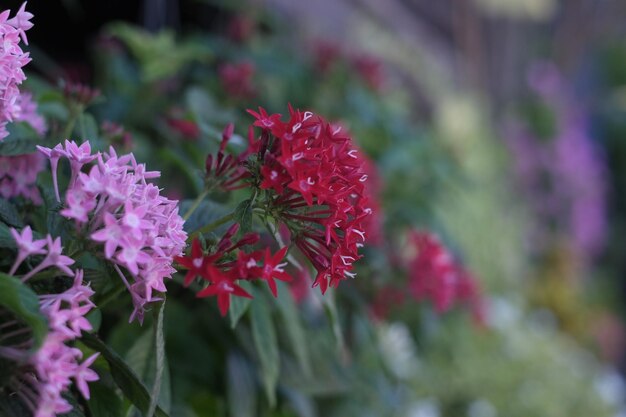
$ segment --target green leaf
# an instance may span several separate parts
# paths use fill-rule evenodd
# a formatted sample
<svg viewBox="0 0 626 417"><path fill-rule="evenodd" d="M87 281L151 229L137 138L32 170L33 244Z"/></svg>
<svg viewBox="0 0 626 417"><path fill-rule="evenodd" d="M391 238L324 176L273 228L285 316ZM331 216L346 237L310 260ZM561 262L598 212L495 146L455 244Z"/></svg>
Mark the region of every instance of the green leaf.
<svg viewBox="0 0 626 417"><path fill-rule="evenodd" d="M57 415L60 417L86 417L82 410L76 398L70 393L66 391L62 396L72 407L70 411L66 413Z"/></svg>
<svg viewBox="0 0 626 417"><path fill-rule="evenodd" d="M0 220L11 226L20 228L23 227L23 222L17 210L14 205L4 198L0 198Z"/></svg>
<svg viewBox="0 0 626 417"><path fill-rule="evenodd" d="M16 278L0 272L0 304L9 310L28 325L32 329L34 342L33 350L39 349L47 333L48 329L47 320L41 313L39 307L39 301L37 295L28 287Z"/></svg>
<svg viewBox="0 0 626 417"><path fill-rule="evenodd" d="M116 394L114 389L99 381L89 383L90 399L88 402L88 406L92 417L118 417L123 415L123 403L121 398Z"/></svg>
<svg viewBox="0 0 626 417"><path fill-rule="evenodd" d="M280 370L279 355L277 339L275 329L271 317L271 312L265 299L260 291L255 291L255 298L251 305L251 326L253 339L258 355L260 363L261 379L263 382L268 400L271 407L275 406L276 400L276 387Z"/></svg>
<svg viewBox="0 0 626 417"><path fill-rule="evenodd" d="M158 306L154 313L155 317L154 324L154 335L155 357L155 373L151 396L151 400L147 415L152 416L157 405L161 388L163 373L165 366L165 357L163 329L163 323L165 300L165 294L164 299L158 303Z"/></svg>
<svg viewBox="0 0 626 417"><path fill-rule="evenodd" d="M0 222L0 247L5 248L16 248L16 244L15 241L10 232L9 226L5 224Z"/></svg>
<svg viewBox="0 0 626 417"><path fill-rule="evenodd" d="M250 231L252 227L252 199L248 199L243 201L239 204L235 210L235 219L240 225L240 233L244 234Z"/></svg>
<svg viewBox="0 0 626 417"><path fill-rule="evenodd" d="M237 354L230 354L227 359L227 391L229 415L232 417L253 417L257 415L256 410L256 402L257 404L255 380L253 371L243 355Z"/></svg>
<svg viewBox="0 0 626 417"><path fill-rule="evenodd" d="M125 356L126 361L132 369L146 386L152 387L151 399L156 402L165 410L169 410L171 403L170 381L169 376L169 369L164 352L163 327L163 302L159 302L159 306L155 312L155 317L153 330L145 332L135 343L129 350Z"/></svg>
<svg viewBox="0 0 626 417"><path fill-rule="evenodd" d="M0 390L0 416L21 417L32 417L32 412L28 408L17 396L6 394Z"/></svg>
<svg viewBox="0 0 626 417"><path fill-rule="evenodd" d="M229 310L229 315L231 327L233 329L235 328L238 322L248 309L250 305L252 300L248 298L242 297L231 297L231 302ZM242 287L249 292L251 291L251 282L241 280L238 284Z"/></svg>
<svg viewBox="0 0 626 417"><path fill-rule="evenodd" d="M80 133L82 140L86 141L88 140L92 143L92 147L95 140L97 143L98 136L98 128L97 123L94 117L87 113L82 113L78 119L76 128Z"/></svg>
<svg viewBox="0 0 626 417"><path fill-rule="evenodd" d="M189 219L184 224L184 230L190 233L198 229L219 219L228 213L227 209L222 205L207 199L205 199L193 213ZM180 203L180 213L186 213L193 203L193 200L185 200Z"/></svg>
<svg viewBox="0 0 626 417"><path fill-rule="evenodd" d="M105 360L108 362L112 377L124 394L139 410L145 414L150 405L151 399L150 394L135 372L129 366L117 353L112 350L101 340L97 336L87 333L83 333L81 341L87 346L101 353ZM168 415L161 407L157 407L155 411L155 416L160 417L168 417Z"/></svg>
<svg viewBox="0 0 626 417"><path fill-rule="evenodd" d="M15 123L10 123L7 127L9 134L0 144L0 155L9 156L32 153L36 151L36 145L42 145L43 143L42 139L31 126L24 122L17 122Z"/></svg>
<svg viewBox="0 0 626 417"><path fill-rule="evenodd" d="M311 376L311 368L309 352L307 347L306 336L301 324L299 317L299 313L292 297L285 283L278 283L279 287L279 296L274 300L278 306L281 317L285 325L287 335L292 345L294 352L299 364L306 376Z"/></svg>

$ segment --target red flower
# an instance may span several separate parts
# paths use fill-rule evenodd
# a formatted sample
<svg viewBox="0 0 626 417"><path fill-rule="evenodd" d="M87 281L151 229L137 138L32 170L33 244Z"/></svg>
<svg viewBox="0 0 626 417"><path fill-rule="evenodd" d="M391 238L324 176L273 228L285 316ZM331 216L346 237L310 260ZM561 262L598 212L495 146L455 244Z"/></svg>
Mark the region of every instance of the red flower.
<svg viewBox="0 0 626 417"><path fill-rule="evenodd" d="M357 73L373 90L378 91L382 89L384 82L383 66L381 61L377 58L369 55L360 55L352 58L352 64Z"/></svg>
<svg viewBox="0 0 626 417"><path fill-rule="evenodd" d="M360 258L357 249L365 243L365 219L372 211L365 193L366 174L363 169L364 162L353 145L350 137L342 132L341 128L331 124L310 112L297 111L289 107L289 121L283 122L280 114L269 114L261 107L258 112L248 110L256 119L253 125L263 130L256 144L260 160L260 166L256 175L260 177L260 187L274 192L271 211L278 214L291 233L292 241L311 262L318 272L313 286L319 286L324 293L329 285L335 286L342 280L355 275L351 272L353 262Z"/></svg>
<svg viewBox="0 0 626 417"><path fill-rule="evenodd" d="M254 97L256 94L256 90L253 84L253 78L255 71L254 65L250 62L243 62L241 63L227 63L222 65L219 69L219 75L222 87L231 96L238 99L245 99Z"/></svg>
<svg viewBox="0 0 626 417"><path fill-rule="evenodd" d="M288 248L284 247L272 256L269 248L265 248L264 259L264 265L258 269L260 273L260 279L266 280L271 291L274 297L277 297L277 287L274 279L278 279L282 281L291 281L292 279L290 275L283 270L287 263L288 262L280 263L285 256Z"/></svg>
<svg viewBox="0 0 626 417"><path fill-rule="evenodd" d="M192 247L190 256L178 256L174 258L176 262L188 270L184 279L184 285L186 286L190 285L193 280L204 273L205 267L207 262L203 253L201 245L197 238L192 241Z"/></svg>
<svg viewBox="0 0 626 417"><path fill-rule="evenodd" d="M210 282L209 286L197 293L197 297L202 298L210 296L217 296L219 310L222 316L225 316L228 311L230 304L230 300L231 294L240 297L252 298L252 296L236 283L230 274L222 272L217 268L211 265L207 265L202 275L203 278Z"/></svg>
<svg viewBox="0 0 626 417"><path fill-rule="evenodd" d="M197 124L193 121L180 118L168 117L166 120L169 127L175 131L179 133L184 137L192 139L198 139L200 136L200 130Z"/></svg>

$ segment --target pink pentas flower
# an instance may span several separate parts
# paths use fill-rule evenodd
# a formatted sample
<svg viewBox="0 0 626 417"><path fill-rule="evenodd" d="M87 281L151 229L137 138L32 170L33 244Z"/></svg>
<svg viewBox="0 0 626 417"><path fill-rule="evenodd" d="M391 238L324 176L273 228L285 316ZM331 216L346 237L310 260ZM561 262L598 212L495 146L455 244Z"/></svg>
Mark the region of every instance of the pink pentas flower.
<svg viewBox="0 0 626 417"><path fill-rule="evenodd" d="M20 197L39 205L43 202L39 190L36 185L37 174L44 169L44 159L39 153L29 154L0 157L0 196L7 199L11 198ZM45 121L37 112L37 107L30 93L21 92L16 99L15 104L20 109L12 120L25 122L32 126L39 135L43 135L46 130L46 125ZM0 109L2 105L0 102Z"/></svg>
<svg viewBox="0 0 626 417"><path fill-rule="evenodd" d="M35 417L54 417L71 411L73 407L63 396L71 387L73 380L77 389L86 399L90 398L89 382L99 380L99 375L90 368L99 355L99 352L82 361L83 354L80 350L72 346L76 339L80 338L83 331L91 331L92 327L85 316L95 307L89 298L94 294L88 284L83 283L83 270L77 270L71 274L75 277L72 286L63 292L39 295L40 312L46 317L48 324L48 331L41 346L34 354L28 353L19 357L15 371L18 376L11 381L9 387L15 394L30 410ZM3 346L0 356L6 356L7 352L17 352L24 349L23 342L19 341L12 346Z"/></svg>
<svg viewBox="0 0 626 417"><path fill-rule="evenodd" d="M164 280L170 278L174 270L171 265L175 256L179 256L186 245L186 234L183 229L183 220L178 213L178 202L162 196L158 187L148 181L161 175L158 171L148 171L145 165L137 162L132 154L118 155L111 146L108 153L92 153L88 141L80 145L71 141L65 141L64 145L57 145L54 149L39 148L51 161L56 190L56 171L60 157L70 161L71 177L69 186L65 193L65 208L60 212L63 216L73 219L79 228L95 242L103 244L102 257L125 270L117 269L118 273L129 291L135 308L132 318L142 320L145 304L159 300L153 297L153 291L165 292Z"/></svg>
<svg viewBox="0 0 626 417"><path fill-rule="evenodd" d="M43 249L48 242L44 239L33 240L32 228L26 225L20 234L16 229L11 228L10 230L11 234L15 241L18 249L18 254L8 275L13 275L22 262L28 257L32 255L45 254L47 250Z"/></svg>
<svg viewBox="0 0 626 417"><path fill-rule="evenodd" d="M25 2L15 16L9 20L10 11L6 10L0 13L0 43L2 47L0 51L0 140L8 135L6 124L19 118L21 109L19 101L20 92L18 87L26 78L22 68L30 61L29 55L20 48L20 37L27 45L27 39L24 32L32 27L30 20L32 14L25 12Z"/></svg>
<svg viewBox="0 0 626 417"><path fill-rule="evenodd" d="M35 267L22 277L22 281L26 281L35 274L47 268L54 267L58 269L64 274L70 276L74 276L73 271L67 267L74 263L74 260L69 257L62 254L61 238L54 239L48 234L45 239L41 239L34 241L32 239L33 235L29 225L23 229L21 234L12 228L10 230L18 249L18 254L10 271L10 275L14 275L19 267L28 256L35 255L45 255L44 259Z"/></svg>

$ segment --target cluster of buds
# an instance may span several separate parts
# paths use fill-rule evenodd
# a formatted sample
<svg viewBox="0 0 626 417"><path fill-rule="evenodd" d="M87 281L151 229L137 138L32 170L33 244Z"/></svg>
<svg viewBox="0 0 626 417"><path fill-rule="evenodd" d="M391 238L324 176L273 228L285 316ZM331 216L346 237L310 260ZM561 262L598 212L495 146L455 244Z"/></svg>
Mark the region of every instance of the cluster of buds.
<svg viewBox="0 0 626 417"><path fill-rule="evenodd" d="M284 247L272 256L270 249L266 247L265 251L257 251L247 252L242 248L257 243L260 237L258 233L248 233L236 242L233 238L239 230L239 223L234 223L217 243L211 247L205 253L198 238L193 240L190 254L186 256L181 256L174 258L180 265L188 270L184 280L184 285L188 286L197 278L201 278L207 285L196 294L200 298L216 296L221 314L225 315L229 308L231 295L240 297L253 298L250 294L236 283L241 280L261 280L266 281L273 295L277 297L277 286L275 280L290 281L291 277L283 268L288 264L282 261L286 254L288 247Z"/></svg>

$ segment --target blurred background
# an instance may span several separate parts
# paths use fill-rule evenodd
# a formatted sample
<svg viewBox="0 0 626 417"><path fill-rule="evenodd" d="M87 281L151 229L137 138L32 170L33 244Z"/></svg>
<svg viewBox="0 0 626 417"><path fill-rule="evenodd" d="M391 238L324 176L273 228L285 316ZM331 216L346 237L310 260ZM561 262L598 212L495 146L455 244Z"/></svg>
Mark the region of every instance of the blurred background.
<svg viewBox="0 0 626 417"><path fill-rule="evenodd" d="M355 415L429 417L562 416L626 416L625 366L626 224L626 2L619 0L248 0L112 0L105 2L70 0L30 1L35 26L28 34L33 61L30 68L41 79L55 83L61 79L93 85L102 91L104 99L92 107L97 118L125 126L133 140L123 144L137 153L171 152L173 142L183 147L216 135L227 122L240 120L241 132L249 122L244 109L260 106L284 113L288 105L317 112L346 126L377 167L380 203L381 243L367 248L359 279L345 284L337 296L345 344L328 374L302 383L287 372L283 381L288 404L274 412L251 406L251 415ZM460 313L440 314L423 300L399 301L413 274L396 268L406 256L407 229L435 232L474 277L481 294L481 311L471 319ZM178 374L172 415L247 415L234 412L219 376ZM166 163L180 172L163 180L182 198L194 192L194 173L182 173L181 160L174 156ZM132 337L110 331L119 351L129 351ZM319 326L304 306L303 318L309 330ZM18 9L20 1L7 1L6 8ZM168 362L175 369L175 352ZM176 340L167 342L176 351Z"/></svg>

